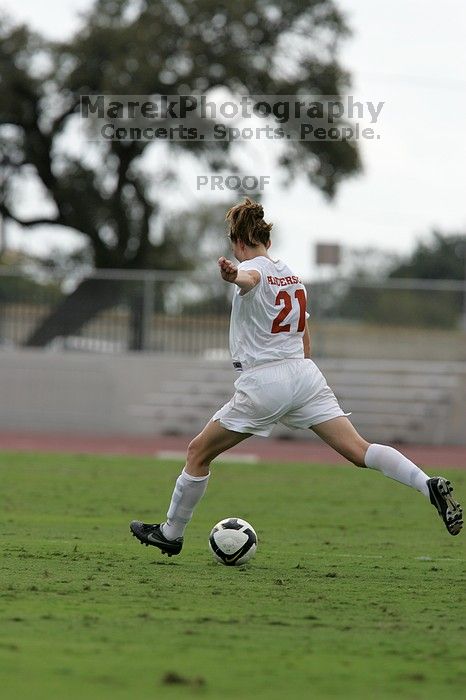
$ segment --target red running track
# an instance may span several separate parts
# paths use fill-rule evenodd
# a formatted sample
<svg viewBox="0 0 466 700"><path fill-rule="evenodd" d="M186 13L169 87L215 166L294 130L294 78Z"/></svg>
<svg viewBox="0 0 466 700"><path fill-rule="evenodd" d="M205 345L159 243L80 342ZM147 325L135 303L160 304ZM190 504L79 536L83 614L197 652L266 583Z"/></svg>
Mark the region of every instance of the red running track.
<svg viewBox="0 0 466 700"><path fill-rule="evenodd" d="M142 437L115 435L90 435L37 433L27 432L0 432L0 451L27 451L125 455L155 456L161 453L180 453L181 460L191 436L164 436ZM253 461L292 462L313 462L333 464L348 464L345 459L321 442L298 440L283 440L252 437L226 453L233 459L237 457ZM466 468L466 446L446 446L394 445L417 464L429 467Z"/></svg>

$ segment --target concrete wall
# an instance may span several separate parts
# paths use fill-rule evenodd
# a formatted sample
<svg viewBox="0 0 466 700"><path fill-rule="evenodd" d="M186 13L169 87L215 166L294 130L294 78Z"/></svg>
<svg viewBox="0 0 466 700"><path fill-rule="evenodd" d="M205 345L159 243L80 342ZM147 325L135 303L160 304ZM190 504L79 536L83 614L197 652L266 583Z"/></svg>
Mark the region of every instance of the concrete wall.
<svg viewBox="0 0 466 700"><path fill-rule="evenodd" d="M99 433L138 432L137 419L131 417L129 406L140 401L147 391L157 391L164 372L158 359L152 355L134 354L113 356L109 355L70 353L50 353L33 350L0 352L0 429L10 429L47 430L92 432ZM176 373L177 361L170 363L171 371Z"/></svg>
<svg viewBox="0 0 466 700"><path fill-rule="evenodd" d="M24 349L0 352L0 430L51 431L85 433L146 435L176 429L181 433L193 434L231 394L235 375L229 362L142 353L114 355L48 352ZM338 396L340 391L345 409L354 411L354 422L368 439L382 441L443 442L453 444L466 444L466 363L444 363L350 360L329 360L318 362ZM302 438L305 432L291 433Z"/></svg>
<svg viewBox="0 0 466 700"><path fill-rule="evenodd" d="M329 358L376 359L437 361L466 362L466 332L459 330L455 331L400 327L344 322L324 322L311 324L311 333L313 340L313 350L317 357Z"/></svg>

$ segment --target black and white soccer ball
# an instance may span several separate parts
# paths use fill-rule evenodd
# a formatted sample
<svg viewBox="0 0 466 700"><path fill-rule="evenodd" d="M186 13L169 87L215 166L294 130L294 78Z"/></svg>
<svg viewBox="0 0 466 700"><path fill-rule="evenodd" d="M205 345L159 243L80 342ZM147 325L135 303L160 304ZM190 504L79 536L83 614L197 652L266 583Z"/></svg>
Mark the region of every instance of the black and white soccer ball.
<svg viewBox="0 0 466 700"><path fill-rule="evenodd" d="M215 525L212 530L209 537L209 547L215 559L219 562L227 566L238 566L244 564L252 558L256 551L258 542L256 533L253 527L246 521L240 518L234 517L230 517L222 520Z"/></svg>

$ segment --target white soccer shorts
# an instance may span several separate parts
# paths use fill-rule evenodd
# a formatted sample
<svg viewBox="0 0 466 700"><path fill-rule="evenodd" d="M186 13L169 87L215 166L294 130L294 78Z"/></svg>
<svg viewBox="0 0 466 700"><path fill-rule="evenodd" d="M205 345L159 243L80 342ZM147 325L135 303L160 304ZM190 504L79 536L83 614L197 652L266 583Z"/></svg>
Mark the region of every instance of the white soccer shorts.
<svg viewBox="0 0 466 700"><path fill-rule="evenodd" d="M306 429L336 417L351 415L342 410L333 392L327 384L324 376L311 359L288 359L283 361L271 362L242 372L234 385L236 390L233 398L215 413L211 420L218 420L222 426L229 430L242 433L250 433L268 438L278 421L293 429Z"/></svg>

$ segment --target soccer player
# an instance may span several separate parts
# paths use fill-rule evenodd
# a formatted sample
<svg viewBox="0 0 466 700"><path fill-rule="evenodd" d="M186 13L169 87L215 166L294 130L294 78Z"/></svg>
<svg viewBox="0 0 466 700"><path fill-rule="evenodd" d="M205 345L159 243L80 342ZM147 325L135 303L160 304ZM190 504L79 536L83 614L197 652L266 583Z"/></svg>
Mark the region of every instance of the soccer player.
<svg viewBox="0 0 466 700"><path fill-rule="evenodd" d="M253 435L269 436L278 421L292 428L312 429L319 437L356 466L375 470L422 493L436 509L450 534L457 535L463 526L461 506L453 499L451 483L442 477L430 477L393 447L370 443L360 436L342 409L324 377L311 358L311 342L307 325L306 290L300 280L286 264L269 256L271 223L265 223L263 207L247 197L244 202L232 207L226 214L232 251L239 264L222 257L218 260L221 277L235 287L230 321L230 349L234 367L239 373L233 398L215 413L200 434L191 441L187 450L186 464L176 482L165 522L154 525L132 520L129 528L141 543L154 546L170 556L181 552L185 530L208 485L210 463L215 457Z"/></svg>

